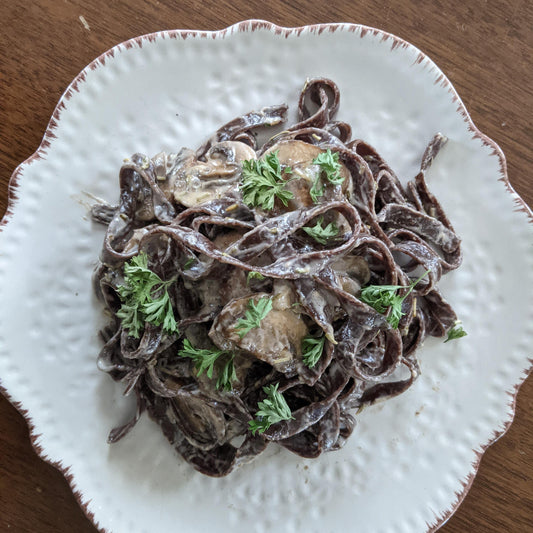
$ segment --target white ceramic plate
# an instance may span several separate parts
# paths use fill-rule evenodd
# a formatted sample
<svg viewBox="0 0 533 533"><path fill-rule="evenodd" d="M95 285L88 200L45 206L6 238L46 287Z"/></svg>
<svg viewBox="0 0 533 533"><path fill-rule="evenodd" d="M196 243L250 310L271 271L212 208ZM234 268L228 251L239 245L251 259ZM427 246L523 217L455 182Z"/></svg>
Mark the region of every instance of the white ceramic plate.
<svg viewBox="0 0 533 533"><path fill-rule="evenodd" d="M170 31L141 37L117 46L85 68L62 96L38 152L15 171L11 184L11 200L0 237L0 301L11 303L0 307L0 374L5 392L26 415L38 454L64 471L85 511L102 530L133 533L187 532L351 531L375 533L422 532L438 528L453 512L470 486L484 448L510 426L517 388L527 374L533 335L533 265L531 213L509 186L502 151L475 128L449 81L430 59L408 43L378 30L346 24L287 29L252 20L219 32ZM133 408L110 377L96 370L95 360L100 347L96 332L105 320L91 293L91 273L102 242L102 230L88 221L84 191L115 202L118 197L118 171L123 158L137 151L152 155L162 150L173 151L184 145L194 147L230 118L263 106L287 101L294 115L298 93L306 77L328 76L339 85L342 97L339 118L353 125L354 134L375 146L404 180L414 176L427 141L439 130L451 139L428 172L428 180L464 241L464 265L441 282L441 288L462 319L469 336L450 343L429 339L419 354L423 375L405 395L363 411L353 436L343 450L308 461L273 446L257 460L221 480L201 476L176 456L158 429L146 416L126 439L111 447L105 443L109 429L126 419Z"/></svg>

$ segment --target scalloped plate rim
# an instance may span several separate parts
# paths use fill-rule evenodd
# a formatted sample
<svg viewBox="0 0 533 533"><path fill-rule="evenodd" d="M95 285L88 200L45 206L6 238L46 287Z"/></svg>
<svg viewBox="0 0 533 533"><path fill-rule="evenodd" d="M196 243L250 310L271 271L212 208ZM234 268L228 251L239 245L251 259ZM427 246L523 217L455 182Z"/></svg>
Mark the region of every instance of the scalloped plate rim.
<svg viewBox="0 0 533 533"><path fill-rule="evenodd" d="M360 31L360 39L368 33L382 36L382 41L392 39L394 46L409 47L418 53L417 62L428 61L440 74L437 81L450 92L458 106L456 112L461 114L470 131L486 145L493 148L493 154L499 158L501 176L499 180L504 182L508 193L513 196L518 209L524 212L529 219L529 223L533 223L533 211L514 189L509 180L505 155L497 143L478 129L452 83L428 55L409 42L389 32L365 25L353 23L325 23L291 27L285 27L260 19L250 19L235 23L220 30L198 30L188 29L164 30L145 34L120 42L104 52L84 67L70 83L60 97L48 123L40 144L34 153L16 167L12 174L8 183L8 194L6 210L0 222L0 232L9 223L17 203L18 180L23 169L39 159L44 159L51 140L56 137L53 131L57 126L65 101L69 100L73 90L79 92L78 84L84 82L86 73L97 68L105 67L106 58L136 45L141 47L144 40L153 41L162 38L186 38L191 35L201 38L211 37L215 40L237 31L247 31L252 33L258 29L267 29L276 34L299 34L305 31L315 32L319 34L326 30L334 32L340 29L353 32ZM506 433L514 420L517 396L520 388L533 370L533 358L528 358L530 365L526 368L512 391L506 391L511 397L509 416L503 423L503 429L494 431L493 436L477 450L473 450L477 457L460 494L456 493L457 499L447 511L436 519L435 524L427 524L427 533L433 533L446 523L459 507L469 491L478 472L481 460L486 450ZM16 409L24 419L28 427L30 440L34 450L40 458L61 472L68 483L76 500L84 513L96 528L103 533L111 533L99 526L93 512L88 509L89 501L77 487L69 466L64 466L61 461L55 461L45 455L45 450L36 442L40 435L36 433L30 413L20 402L13 400L0 380L0 392Z"/></svg>

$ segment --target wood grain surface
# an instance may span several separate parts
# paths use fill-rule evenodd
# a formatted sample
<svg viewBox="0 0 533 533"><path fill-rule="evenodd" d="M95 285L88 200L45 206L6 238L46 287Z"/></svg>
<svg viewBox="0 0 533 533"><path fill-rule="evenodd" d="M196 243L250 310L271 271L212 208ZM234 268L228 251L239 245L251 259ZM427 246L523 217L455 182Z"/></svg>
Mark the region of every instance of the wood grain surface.
<svg viewBox="0 0 533 533"><path fill-rule="evenodd" d="M369 0L332 2L295 0L291 2L254 0L212 1L131 0L124 2L113 0L78 1L64 0L0 1L0 215L5 211L8 181L14 169L37 149L49 119L60 96L69 83L87 63L112 46L134 36L165 29L194 29L217 30L244 19L260 18L285 26L295 26L324 22L352 22L377 27L397 35L417 46L434 60L453 83L477 126L501 146L507 158L510 182L531 207L533 202L533 3L529 0L455 0L401 1ZM530 378L522 387L518 395L515 421L506 435L487 450L471 490L456 513L441 529L442 533L491 532L525 533L533 530L533 458L533 382ZM83 514L62 475L37 457L31 446L25 421L4 397L0 396L0 532L89 533L96 530Z"/></svg>

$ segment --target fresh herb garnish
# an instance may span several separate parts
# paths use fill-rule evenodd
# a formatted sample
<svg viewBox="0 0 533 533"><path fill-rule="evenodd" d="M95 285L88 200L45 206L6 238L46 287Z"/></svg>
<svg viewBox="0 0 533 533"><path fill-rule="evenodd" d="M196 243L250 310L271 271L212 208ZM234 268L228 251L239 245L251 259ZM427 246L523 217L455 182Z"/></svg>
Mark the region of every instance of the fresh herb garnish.
<svg viewBox="0 0 533 533"><path fill-rule="evenodd" d="M339 155L337 152L333 152L328 148L326 151L321 153L313 159L313 164L319 165L321 170L316 176L310 189L309 193L314 203L318 203L320 197L324 195L325 187L321 180L322 174L332 185L339 185L343 183L345 178L340 174L341 166L339 162Z"/></svg>
<svg viewBox="0 0 533 533"><path fill-rule="evenodd" d="M266 210L273 210L275 199L278 198L285 207L294 196L292 192L286 189L288 181L283 178L283 174L288 174L292 173L291 167L286 167L282 170L277 151L266 155L264 159L253 159L242 161L242 179L240 187L243 195L243 201L250 207L261 207Z"/></svg>
<svg viewBox="0 0 533 533"><path fill-rule="evenodd" d="M195 262L195 258L193 257L189 257L185 263L183 267L183 270L187 270L190 269Z"/></svg>
<svg viewBox="0 0 533 533"><path fill-rule="evenodd" d="M248 309L246 310L245 317L239 319L236 325L236 329L239 330L239 336L241 339L251 330L255 328L259 328L261 322L272 309L272 299L268 297L260 297L256 303L252 297L248 302Z"/></svg>
<svg viewBox="0 0 533 533"><path fill-rule="evenodd" d="M127 330L129 335L135 338L139 338L140 332L143 328L145 323L144 317L137 303L128 304L123 302L121 307L117 312L117 317L121 319L122 327Z"/></svg>
<svg viewBox="0 0 533 533"><path fill-rule="evenodd" d="M143 309L146 315L146 321L155 325L163 325L163 329L168 332L174 332L176 329L176 323L170 298L165 286L164 290L159 298L148 302L144 305Z"/></svg>
<svg viewBox="0 0 533 533"><path fill-rule="evenodd" d="M312 199L314 203L319 203L319 197L324 196L325 186L321 182L320 172L318 173L315 178L309 192Z"/></svg>
<svg viewBox="0 0 533 533"><path fill-rule="evenodd" d="M318 362L322 354L325 342L325 336L317 338L310 336L305 336L302 341L302 356L304 364L310 368L313 368Z"/></svg>
<svg viewBox="0 0 533 533"><path fill-rule="evenodd" d="M412 291L422 278L429 274L429 270L408 286L392 285L371 285L366 287L361 291L360 300L374 308L377 312L385 313L390 306L391 311L387 319L393 328L398 328L399 322L403 315L402 306L404 300ZM400 289L409 289L402 297L395 293Z"/></svg>
<svg viewBox="0 0 533 533"><path fill-rule="evenodd" d="M260 272L252 271L250 271L247 276L247 283L248 285L250 281L254 279L260 280L264 280L266 278Z"/></svg>
<svg viewBox="0 0 533 533"><path fill-rule="evenodd" d="M467 336L467 332L463 329L461 325L461 321L456 321L453 327L449 330L447 338L444 342L447 342L451 340L457 339L462 337Z"/></svg>
<svg viewBox="0 0 533 533"><path fill-rule="evenodd" d="M232 389L232 381L237 380L236 372L233 360L235 356L231 355L224 365L219 371L219 375L217 379L216 385L217 389L221 389L230 392Z"/></svg>
<svg viewBox="0 0 533 533"><path fill-rule="evenodd" d="M177 324L175 319L171 301L167 288L175 280L162 281L160 277L148 268L148 258L146 253L142 252L124 264L124 284L119 286L117 290L122 301L122 305L116 316L121 319L123 328L127 330L130 336L138 339L146 321L157 326L162 325L164 331L170 334L178 332Z"/></svg>
<svg viewBox="0 0 533 533"><path fill-rule="evenodd" d="M329 148L324 152L320 153L313 161L313 164L317 164L321 167L321 171L325 174L326 179L331 183L335 185L339 185L343 183L345 178L340 174L341 166L339 162L339 154L336 152L332 152Z"/></svg>
<svg viewBox="0 0 533 533"><path fill-rule="evenodd" d="M333 221L324 227L322 225L323 221L323 217L319 217L315 226L313 227L303 227L302 229L309 235L319 243L325 245L329 238L337 236L339 232L337 225Z"/></svg>
<svg viewBox="0 0 533 533"><path fill-rule="evenodd" d="M190 358L194 361L199 377L205 370L208 378L212 379L215 365L221 357L226 360L223 366L218 365L218 378L216 384L217 389L223 389L228 391L232 390L231 382L237 378L233 361L234 355L224 350L216 350L200 349L194 348L188 339L184 339L183 348L177 352L180 357Z"/></svg>
<svg viewBox="0 0 533 533"><path fill-rule="evenodd" d="M256 419L249 422L249 428L254 436L257 432L262 434L273 424L285 420L294 419L290 409L282 393L278 392L279 382L278 384L263 387L263 390L267 396L265 400L258 402L258 410L256 413Z"/></svg>

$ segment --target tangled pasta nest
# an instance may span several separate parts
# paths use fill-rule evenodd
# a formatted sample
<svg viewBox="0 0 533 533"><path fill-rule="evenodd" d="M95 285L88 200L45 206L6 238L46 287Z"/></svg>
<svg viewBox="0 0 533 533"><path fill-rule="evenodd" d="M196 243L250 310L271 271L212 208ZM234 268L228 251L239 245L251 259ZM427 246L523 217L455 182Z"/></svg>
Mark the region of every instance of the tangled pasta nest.
<svg viewBox="0 0 533 533"><path fill-rule="evenodd" d="M451 331L458 317L436 288L441 276L461 265L460 241L438 201L429 191L423 175L446 139L437 134L423 154L420 173L404 187L377 151L363 140L351 140L351 126L334 120L339 104L339 88L329 79L307 80L298 103L299 121L258 147L254 130L279 124L285 121L287 105L273 106L239 117L223 126L199 149L147 157L136 153L120 170L120 201L118 206L98 205L93 208L93 219L108 226L102 252L94 277L95 291L113 320L102 332L105 344L97 360L100 368L125 385L125 393L137 397L137 413L130 422L111 431L108 442L115 442L129 432L145 409L158 424L171 444L197 471L220 477L262 452L271 440L300 456L312 458L341 447L355 428L354 410L406 391L420 373L415 351L427 335L442 337ZM388 287L396 305L363 298L365 288Z"/></svg>

